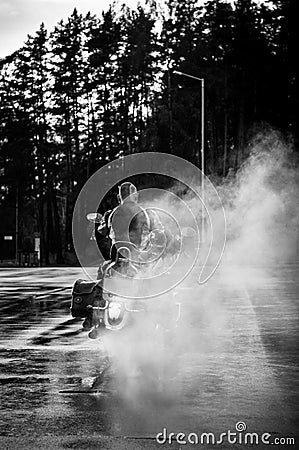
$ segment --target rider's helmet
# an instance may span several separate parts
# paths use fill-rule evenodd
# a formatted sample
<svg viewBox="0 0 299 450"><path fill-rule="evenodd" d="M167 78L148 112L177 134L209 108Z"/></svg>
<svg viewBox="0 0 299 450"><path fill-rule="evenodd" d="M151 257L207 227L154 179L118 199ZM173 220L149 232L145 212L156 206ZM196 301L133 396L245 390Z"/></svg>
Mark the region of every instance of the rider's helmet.
<svg viewBox="0 0 299 450"><path fill-rule="evenodd" d="M127 199L134 202L137 202L138 196L138 192L136 186L130 182L123 182L118 188L118 198L120 202L121 203L122 203Z"/></svg>

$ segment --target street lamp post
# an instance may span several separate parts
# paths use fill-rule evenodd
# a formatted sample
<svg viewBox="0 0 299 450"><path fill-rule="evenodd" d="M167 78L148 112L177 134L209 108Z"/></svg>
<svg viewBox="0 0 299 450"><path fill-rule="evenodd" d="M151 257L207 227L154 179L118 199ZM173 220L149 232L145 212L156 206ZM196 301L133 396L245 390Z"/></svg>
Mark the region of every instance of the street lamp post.
<svg viewBox="0 0 299 450"><path fill-rule="evenodd" d="M18 185L16 185L16 189L15 208L15 258L16 262L15 260L16 267L18 263L18 253L19 247L18 249L19 230L19 192Z"/></svg>
<svg viewBox="0 0 299 450"><path fill-rule="evenodd" d="M201 169L204 174L205 153L204 155L204 78L201 78L188 74L178 71L174 70L173 73L174 74L194 79L201 82ZM199 158L197 155L197 161L199 164ZM197 154L198 156L198 151Z"/></svg>
<svg viewBox="0 0 299 450"><path fill-rule="evenodd" d="M204 78L200 78L183 72L174 70L173 74L194 79L201 82L201 149L200 147L201 155L201 169L202 173L201 180L202 207L202 241L204 237L204 179L205 163L204 140L204 87L205 89L204 82ZM197 163L199 166L199 160L198 149L196 153L197 157Z"/></svg>

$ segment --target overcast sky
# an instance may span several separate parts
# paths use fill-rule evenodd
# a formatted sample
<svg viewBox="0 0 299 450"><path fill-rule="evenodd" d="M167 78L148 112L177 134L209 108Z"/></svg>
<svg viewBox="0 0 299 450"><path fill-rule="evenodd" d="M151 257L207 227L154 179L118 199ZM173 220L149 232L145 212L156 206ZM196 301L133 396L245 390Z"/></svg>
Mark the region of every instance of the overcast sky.
<svg viewBox="0 0 299 450"><path fill-rule="evenodd" d="M0 0L0 58L10 54L21 46L26 39L28 34L34 34L38 29L43 21L50 32L57 22L68 17L76 6L80 13L86 13L90 11L95 14L100 15L103 10L107 10L112 0ZM119 3L124 3L131 7L137 6L137 0L124 0Z"/></svg>

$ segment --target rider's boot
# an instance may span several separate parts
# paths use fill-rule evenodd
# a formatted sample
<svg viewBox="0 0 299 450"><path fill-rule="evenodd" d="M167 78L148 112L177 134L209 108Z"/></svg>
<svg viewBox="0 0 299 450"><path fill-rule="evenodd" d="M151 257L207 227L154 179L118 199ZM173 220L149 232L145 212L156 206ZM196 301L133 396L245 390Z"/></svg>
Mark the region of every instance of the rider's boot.
<svg viewBox="0 0 299 450"><path fill-rule="evenodd" d="M99 327L95 327L89 332L88 337L91 339L98 339L100 336L100 331Z"/></svg>

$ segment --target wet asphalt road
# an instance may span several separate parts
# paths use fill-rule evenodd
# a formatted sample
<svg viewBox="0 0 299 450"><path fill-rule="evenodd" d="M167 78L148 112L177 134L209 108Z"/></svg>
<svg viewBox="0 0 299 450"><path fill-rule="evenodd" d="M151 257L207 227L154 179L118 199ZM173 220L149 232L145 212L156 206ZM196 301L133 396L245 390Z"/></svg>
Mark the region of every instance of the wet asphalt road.
<svg viewBox="0 0 299 450"><path fill-rule="evenodd" d="M219 433L234 429L238 421L245 422L249 432L271 433L271 438L297 436L297 445L275 445L275 448L298 448L299 386L298 380L299 304L299 264L289 264L264 268L249 268L223 267L206 286L191 286L193 298L197 306L189 309L189 294L182 290L182 322L193 330L189 342L185 335L176 358L176 369L171 388L158 391L153 386L148 388L136 381L130 397L124 395L122 383L113 369L106 371L95 393L88 392L91 380L105 368L104 348L101 342L89 340L80 323L69 315L70 290L46 294L50 290L71 285L75 279L83 275L77 268L0 269L0 398L1 410L0 449L131 449L180 448L178 443L160 445L153 439L165 426L168 432L200 433L207 432ZM218 445L222 448L252 448L241 443ZM211 448L211 445L183 446L181 448ZM33 298L31 294L43 292L45 296ZM260 443L259 448L270 448Z"/></svg>

